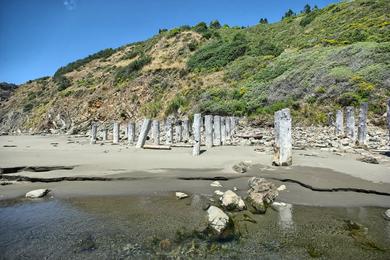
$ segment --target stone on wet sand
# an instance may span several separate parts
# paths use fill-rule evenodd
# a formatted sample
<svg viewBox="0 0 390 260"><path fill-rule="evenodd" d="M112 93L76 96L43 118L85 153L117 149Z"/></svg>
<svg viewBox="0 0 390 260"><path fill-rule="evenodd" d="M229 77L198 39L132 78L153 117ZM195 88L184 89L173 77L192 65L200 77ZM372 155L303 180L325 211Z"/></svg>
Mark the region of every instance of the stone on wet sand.
<svg viewBox="0 0 390 260"><path fill-rule="evenodd" d="M175 194L177 199L183 199L189 197L189 195L185 193L181 192L176 192Z"/></svg>
<svg viewBox="0 0 390 260"><path fill-rule="evenodd" d="M243 161L233 166L233 170L236 172L240 173L244 173L248 171L248 170L251 166L251 162L249 161Z"/></svg>
<svg viewBox="0 0 390 260"><path fill-rule="evenodd" d="M215 187L223 187L219 181L215 181L211 183L210 186Z"/></svg>
<svg viewBox="0 0 390 260"><path fill-rule="evenodd" d="M284 185L282 185L278 187L277 190L278 191L282 191L286 189L286 186Z"/></svg>
<svg viewBox="0 0 390 260"><path fill-rule="evenodd" d="M209 227L218 234L218 235L223 233L228 227L231 221L230 220L229 216L220 209L219 208L214 206L210 206L207 211Z"/></svg>
<svg viewBox="0 0 390 260"><path fill-rule="evenodd" d="M362 162L368 163L371 164L379 164L379 162L375 157L367 155L368 156L364 156L357 159L358 160Z"/></svg>
<svg viewBox="0 0 390 260"><path fill-rule="evenodd" d="M244 202L240 196L239 196L234 192L230 190L229 190L225 192L222 197L222 206L229 210L238 210L240 211L245 209L246 207Z"/></svg>
<svg viewBox="0 0 390 260"><path fill-rule="evenodd" d="M390 209L387 209L384 213L384 217L385 219L390 221Z"/></svg>
<svg viewBox="0 0 390 260"><path fill-rule="evenodd" d="M219 196L223 196L224 194L225 193L219 190L215 190L214 193Z"/></svg>
<svg viewBox="0 0 390 260"><path fill-rule="evenodd" d="M48 189L36 189L38 190L34 190L26 193L25 197L28 198L40 198L45 196L49 191Z"/></svg>

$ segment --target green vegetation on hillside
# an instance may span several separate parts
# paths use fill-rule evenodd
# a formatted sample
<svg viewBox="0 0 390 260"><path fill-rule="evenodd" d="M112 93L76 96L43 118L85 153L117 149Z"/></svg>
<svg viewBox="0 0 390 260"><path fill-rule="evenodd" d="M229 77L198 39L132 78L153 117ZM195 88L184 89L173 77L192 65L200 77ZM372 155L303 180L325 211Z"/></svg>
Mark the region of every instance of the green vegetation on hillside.
<svg viewBox="0 0 390 260"><path fill-rule="evenodd" d="M146 41L133 43L116 49L107 49L71 63L57 70L53 77L28 82L20 93L23 105L19 105L27 117L39 122L46 111L63 104L60 110L77 111L74 116L79 116L81 107L85 115L99 115L102 120L120 115L121 119L145 116L154 117L164 117L172 113L189 114L196 112L225 115L248 116L258 123L270 123L276 110L286 107L291 109L295 123L310 124L325 124L327 112L350 105L357 106L362 102L369 102L369 113L373 123L384 123L382 116L386 110L385 102L390 96L390 6L389 0L355 0L332 4L322 9L307 5L297 12L287 9L281 21L269 24L267 18L259 18L260 22L256 26L244 27L221 25L220 21L201 22L193 26L186 25L169 30L161 28L157 35ZM44 99L34 91L37 84L47 93Z"/></svg>

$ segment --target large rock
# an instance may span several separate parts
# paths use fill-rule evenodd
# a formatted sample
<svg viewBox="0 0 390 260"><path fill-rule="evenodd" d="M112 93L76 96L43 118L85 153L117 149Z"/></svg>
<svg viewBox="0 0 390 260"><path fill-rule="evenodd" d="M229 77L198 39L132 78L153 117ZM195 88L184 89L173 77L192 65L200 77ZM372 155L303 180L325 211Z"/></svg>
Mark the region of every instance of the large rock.
<svg viewBox="0 0 390 260"><path fill-rule="evenodd" d="M27 193L26 193L25 197L28 198L40 198L46 195L49 191L48 189L39 189L31 191Z"/></svg>
<svg viewBox="0 0 390 260"><path fill-rule="evenodd" d="M231 210L242 210L246 207L244 202L240 196L239 196L234 192L230 190L229 190L225 192L222 197L222 204L226 209Z"/></svg>
<svg viewBox="0 0 390 260"><path fill-rule="evenodd" d="M249 208L251 212L255 213L264 214L271 203L276 199L278 195L278 191L276 185L262 178L253 177L249 179L248 184L249 187L247 201L250 206Z"/></svg>
<svg viewBox="0 0 390 260"><path fill-rule="evenodd" d="M227 214L217 207L213 206L210 206L207 211L208 217L208 226L214 234L221 238L223 238L227 236L233 225L233 223Z"/></svg>
<svg viewBox="0 0 390 260"><path fill-rule="evenodd" d="M189 195L185 193L181 192L176 192L175 195L177 199L183 199L189 197Z"/></svg>

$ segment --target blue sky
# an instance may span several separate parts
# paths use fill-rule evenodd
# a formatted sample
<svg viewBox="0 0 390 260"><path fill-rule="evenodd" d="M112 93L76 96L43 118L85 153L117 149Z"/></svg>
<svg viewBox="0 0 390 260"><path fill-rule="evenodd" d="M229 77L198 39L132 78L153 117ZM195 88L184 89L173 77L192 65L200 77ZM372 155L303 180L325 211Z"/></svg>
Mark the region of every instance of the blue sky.
<svg viewBox="0 0 390 260"><path fill-rule="evenodd" d="M298 13L307 2L312 6L316 5L321 8L337 0L231 0L137 0L9 0L0 0L0 82L5 81L19 84L31 79L52 75L59 67L75 60L109 47L114 48L132 42L147 39L157 33L159 28L173 28L184 24L193 25L201 21L208 22L217 18L222 24L249 26L258 23L260 18L265 17L271 22L277 22L289 7Z"/></svg>

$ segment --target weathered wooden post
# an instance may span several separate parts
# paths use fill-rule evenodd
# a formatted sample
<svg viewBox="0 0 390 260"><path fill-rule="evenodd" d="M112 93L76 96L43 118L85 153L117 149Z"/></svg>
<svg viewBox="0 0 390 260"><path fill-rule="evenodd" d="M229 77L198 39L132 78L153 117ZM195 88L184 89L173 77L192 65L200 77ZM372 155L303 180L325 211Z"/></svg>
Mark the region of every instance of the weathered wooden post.
<svg viewBox="0 0 390 260"><path fill-rule="evenodd" d="M206 146L207 148L211 148L213 145L213 125L212 121L213 117L212 115L206 115L205 118L205 138Z"/></svg>
<svg viewBox="0 0 390 260"><path fill-rule="evenodd" d="M152 125L152 134L153 142L155 145L159 145L160 143L160 124L158 120L153 120Z"/></svg>
<svg viewBox="0 0 390 260"><path fill-rule="evenodd" d="M193 128L194 138L193 153L192 151L193 156L197 156L200 155L201 136L201 120L202 118L200 113L198 113L194 115Z"/></svg>
<svg viewBox="0 0 390 260"><path fill-rule="evenodd" d="M390 144L390 98L387 102L387 121L388 125L389 137L389 146Z"/></svg>
<svg viewBox="0 0 390 260"><path fill-rule="evenodd" d="M234 135L236 127L236 119L233 115L231 118L230 116L231 131L230 135Z"/></svg>
<svg viewBox="0 0 390 260"><path fill-rule="evenodd" d="M222 145L225 145L226 143L226 132L225 117L221 117L221 124L220 122L221 128L221 139Z"/></svg>
<svg viewBox="0 0 390 260"><path fill-rule="evenodd" d="M90 143L92 144L96 144L97 136L97 128L98 128L96 123L94 121L91 126L91 138Z"/></svg>
<svg viewBox="0 0 390 260"><path fill-rule="evenodd" d="M214 138L213 140L214 146L220 146L221 144L221 117L217 115L215 116L214 117Z"/></svg>
<svg viewBox="0 0 390 260"><path fill-rule="evenodd" d="M189 130L189 121L187 118L182 121L182 141L184 142L188 142L189 140L190 135Z"/></svg>
<svg viewBox="0 0 390 260"><path fill-rule="evenodd" d="M337 110L336 113L336 120L335 125L336 135L338 136L342 136L344 134L343 117L343 111L341 110Z"/></svg>
<svg viewBox="0 0 390 260"><path fill-rule="evenodd" d="M368 103L365 102L360 105L359 113L358 132L358 144L361 145L366 145L367 143L366 138L367 140L367 117L368 107Z"/></svg>
<svg viewBox="0 0 390 260"><path fill-rule="evenodd" d="M120 128L119 123L115 122L114 121L113 128L113 144L119 144L120 130Z"/></svg>
<svg viewBox="0 0 390 260"><path fill-rule="evenodd" d="M231 132L231 117L225 117L225 124L226 134L226 138L230 138Z"/></svg>
<svg viewBox="0 0 390 260"><path fill-rule="evenodd" d="M128 143L129 145L133 145L135 142L135 133L136 135L135 130L136 132L135 126L135 122L129 122L128 125Z"/></svg>
<svg viewBox="0 0 390 260"><path fill-rule="evenodd" d="M346 108L346 133L347 137L352 138L350 139L355 140L356 137L355 132L355 120L354 111L354 107L350 106L349 106L347 107Z"/></svg>
<svg viewBox="0 0 390 260"><path fill-rule="evenodd" d="M280 166L288 166L292 164L292 138L291 119L290 110L286 108L275 112L274 118L275 130L274 128L275 134L275 139L274 152L273 165Z"/></svg>
<svg viewBox="0 0 390 260"><path fill-rule="evenodd" d="M143 148L144 145L146 141L151 125L151 120L149 119L144 119L139 136L137 141L136 148Z"/></svg>
<svg viewBox="0 0 390 260"><path fill-rule="evenodd" d="M175 128L175 137L176 143L178 143L182 142L182 128L181 123L179 120L177 123L176 121Z"/></svg>
<svg viewBox="0 0 390 260"><path fill-rule="evenodd" d="M165 142L167 145L171 145L173 141L173 129L172 122L170 118L167 118L166 121L165 125L166 131L166 138Z"/></svg>
<svg viewBox="0 0 390 260"><path fill-rule="evenodd" d="M104 126L103 130L102 137L103 142L107 141L108 137L108 131L106 127Z"/></svg>

